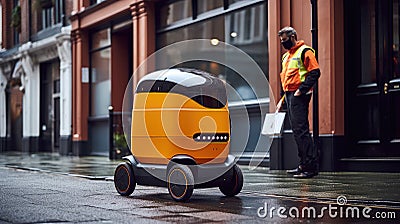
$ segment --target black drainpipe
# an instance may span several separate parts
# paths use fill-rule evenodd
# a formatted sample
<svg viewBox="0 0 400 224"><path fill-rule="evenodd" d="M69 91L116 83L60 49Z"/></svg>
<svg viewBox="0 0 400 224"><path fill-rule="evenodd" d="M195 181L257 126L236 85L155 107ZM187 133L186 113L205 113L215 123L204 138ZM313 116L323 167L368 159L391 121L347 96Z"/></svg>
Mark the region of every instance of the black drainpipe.
<svg viewBox="0 0 400 224"><path fill-rule="evenodd" d="M319 136L319 112L318 91L318 81L314 84L313 91L313 137L315 149L318 150L318 156L319 154L320 147ZM311 0L312 20L311 24L312 42L312 46L314 50L315 48L315 55L318 60L318 17L317 12L318 14L317 5L317 0Z"/></svg>

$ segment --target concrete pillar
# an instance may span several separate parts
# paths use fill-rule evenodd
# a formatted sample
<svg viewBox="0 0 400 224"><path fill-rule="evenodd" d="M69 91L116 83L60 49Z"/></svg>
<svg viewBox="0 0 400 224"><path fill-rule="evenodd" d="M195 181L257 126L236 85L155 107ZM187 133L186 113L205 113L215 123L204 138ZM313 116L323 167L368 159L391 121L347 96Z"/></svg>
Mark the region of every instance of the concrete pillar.
<svg viewBox="0 0 400 224"><path fill-rule="evenodd" d="M4 142L2 141L5 140L6 136L6 132L7 128L6 123L7 119L6 118L6 94L5 90L7 85L7 80L5 76L4 76L2 71L0 68L0 142ZM2 148L0 148L0 151L2 151Z"/></svg>
<svg viewBox="0 0 400 224"><path fill-rule="evenodd" d="M20 52L22 53L21 62L22 67L23 71L20 78L21 78L22 87L24 91L23 102L23 117L22 121L23 125L23 141L22 143L23 151L30 152L37 152L39 147L39 143L40 103L40 76L39 65L34 63L31 57L27 52L31 45L29 41L28 43L20 47Z"/></svg>
<svg viewBox="0 0 400 224"><path fill-rule="evenodd" d="M70 154L72 148L71 144L72 122L72 69L71 46L70 34L71 30L70 27L64 27L59 35L56 36L57 42L57 47L58 55L60 59L60 124L60 155L66 155Z"/></svg>

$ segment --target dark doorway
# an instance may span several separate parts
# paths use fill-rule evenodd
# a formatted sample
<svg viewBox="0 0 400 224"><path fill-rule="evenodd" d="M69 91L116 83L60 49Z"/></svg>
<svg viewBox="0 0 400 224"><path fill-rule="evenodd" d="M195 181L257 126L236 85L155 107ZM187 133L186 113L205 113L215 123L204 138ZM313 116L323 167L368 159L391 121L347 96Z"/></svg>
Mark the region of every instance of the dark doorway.
<svg viewBox="0 0 400 224"><path fill-rule="evenodd" d="M14 151L22 151L22 123L23 101L23 93L20 89L21 83L20 78L15 78L10 81L9 86L10 84L9 94L7 95L8 105L8 113L10 114L9 118L10 126L10 140L9 145L7 145L7 149Z"/></svg>
<svg viewBox="0 0 400 224"><path fill-rule="evenodd" d="M59 92L60 88L59 77L59 60L56 61L48 62L40 64L40 126L39 147L39 151L44 152L59 152L60 127L60 111Z"/></svg>
<svg viewBox="0 0 400 224"><path fill-rule="evenodd" d="M374 0L353 0L351 1L344 1L345 11L345 57L346 97L346 129L349 146L345 154L351 157L400 157L400 85L399 44L399 0L390 1Z"/></svg>

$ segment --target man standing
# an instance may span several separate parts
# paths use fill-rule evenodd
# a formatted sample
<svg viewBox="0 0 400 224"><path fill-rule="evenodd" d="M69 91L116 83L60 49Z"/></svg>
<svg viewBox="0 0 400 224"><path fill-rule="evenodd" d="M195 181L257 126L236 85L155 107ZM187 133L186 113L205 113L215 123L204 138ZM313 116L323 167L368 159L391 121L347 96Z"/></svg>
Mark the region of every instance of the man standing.
<svg viewBox="0 0 400 224"><path fill-rule="evenodd" d="M282 57L282 70L280 74L281 82L285 96L279 102L276 110L280 110L284 100L286 100L288 110L288 114L294 136L298 149L298 155L300 159L299 167L287 171L288 174L292 174L296 178L312 178L318 174L318 154L317 149L313 146L313 142L310 134L308 117L309 109L309 103L311 99L313 85L317 82L320 75L319 65L314 54L315 50L305 44L303 40L297 41L297 34L295 29L291 27L285 27L278 32L282 45L287 51Z"/></svg>

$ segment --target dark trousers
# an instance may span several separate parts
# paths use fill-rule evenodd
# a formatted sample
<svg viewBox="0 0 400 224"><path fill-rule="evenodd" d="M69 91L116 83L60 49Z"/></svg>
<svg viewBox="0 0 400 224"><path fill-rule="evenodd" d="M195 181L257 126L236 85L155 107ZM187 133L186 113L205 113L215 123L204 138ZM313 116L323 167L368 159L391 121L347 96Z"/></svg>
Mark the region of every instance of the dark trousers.
<svg viewBox="0 0 400 224"><path fill-rule="evenodd" d="M290 122L298 149L298 155L300 159L300 165L302 170L307 171L318 171L318 154L316 149L313 144L313 143L309 129L309 122L308 118L309 110L309 105L311 98L312 94L303 94L299 96L294 96L294 92L286 92L286 101L288 108L288 114Z"/></svg>

